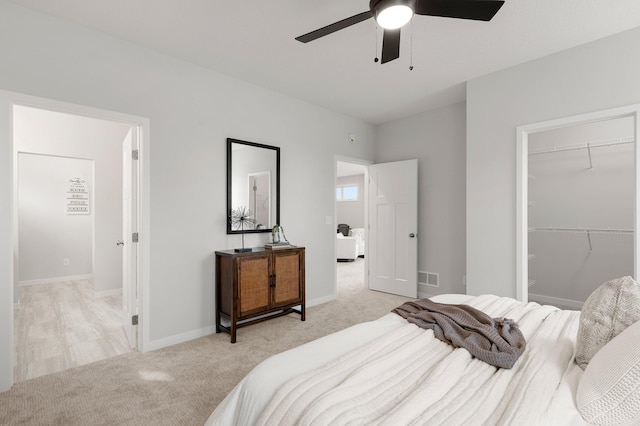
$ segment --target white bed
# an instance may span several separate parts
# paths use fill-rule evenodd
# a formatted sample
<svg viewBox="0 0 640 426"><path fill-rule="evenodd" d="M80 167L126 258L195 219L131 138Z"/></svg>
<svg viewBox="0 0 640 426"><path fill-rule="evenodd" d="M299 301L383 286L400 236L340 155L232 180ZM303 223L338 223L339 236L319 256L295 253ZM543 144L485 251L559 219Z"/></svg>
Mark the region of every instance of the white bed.
<svg viewBox="0 0 640 426"><path fill-rule="evenodd" d="M474 358L463 348L456 349L436 339L431 331L418 328L392 312L375 321L360 324L271 357L260 364L241 381L213 412L206 425L365 424L427 424L431 425L484 424L517 424L580 425L585 424L577 410L575 400L576 389L583 372L574 362L575 343L580 313L532 303L524 304L511 299L488 295L473 298L459 295L445 295L431 299L443 303L466 303L483 311L492 317L507 317L517 321L527 341L527 348L512 369L499 369Z"/></svg>

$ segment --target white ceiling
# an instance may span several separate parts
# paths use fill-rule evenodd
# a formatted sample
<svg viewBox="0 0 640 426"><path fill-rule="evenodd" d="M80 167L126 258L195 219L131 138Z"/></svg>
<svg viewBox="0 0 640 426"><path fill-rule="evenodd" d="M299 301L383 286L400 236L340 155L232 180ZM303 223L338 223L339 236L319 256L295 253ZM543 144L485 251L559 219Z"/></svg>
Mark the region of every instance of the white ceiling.
<svg viewBox="0 0 640 426"><path fill-rule="evenodd" d="M372 60L376 55L376 27L372 19L307 44L295 41L294 37L369 9L367 0L234 0L54 0L10 0L15 3L90 27L234 77L375 123L380 123L460 101L465 100L465 82L473 78L629 29L640 26L640 0L508 0L491 22L482 22L423 16L415 16L411 33L403 28L400 59L383 65ZM414 70L408 71L412 55Z"/></svg>

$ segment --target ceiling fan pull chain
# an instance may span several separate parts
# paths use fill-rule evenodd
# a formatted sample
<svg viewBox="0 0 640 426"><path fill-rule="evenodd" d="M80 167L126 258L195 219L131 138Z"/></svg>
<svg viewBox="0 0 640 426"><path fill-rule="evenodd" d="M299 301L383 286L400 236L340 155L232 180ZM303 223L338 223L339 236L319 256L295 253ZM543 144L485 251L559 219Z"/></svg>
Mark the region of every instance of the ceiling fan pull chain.
<svg viewBox="0 0 640 426"><path fill-rule="evenodd" d="M409 27L410 33L410 65L409 70L411 71L414 69L413 64L413 30L412 32L413 16L410 21L410 29Z"/></svg>
<svg viewBox="0 0 640 426"><path fill-rule="evenodd" d="M376 34L375 41L375 48L374 50L375 54L374 61L375 63L379 62L379 59L377 54L378 50L378 26L376 23L375 34Z"/></svg>

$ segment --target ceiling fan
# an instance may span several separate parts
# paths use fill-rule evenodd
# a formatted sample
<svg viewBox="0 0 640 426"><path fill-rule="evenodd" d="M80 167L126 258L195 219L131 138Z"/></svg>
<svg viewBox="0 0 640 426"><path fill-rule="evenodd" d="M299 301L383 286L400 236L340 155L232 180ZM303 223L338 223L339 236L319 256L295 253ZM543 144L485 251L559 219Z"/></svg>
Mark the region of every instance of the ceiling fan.
<svg viewBox="0 0 640 426"><path fill-rule="evenodd" d="M309 42L374 17L376 21L384 30L382 48L382 64L394 60L399 57L401 27L410 21L414 14L485 21L490 21L505 2L498 0L369 0L369 11L363 12L300 36L295 39L304 43Z"/></svg>

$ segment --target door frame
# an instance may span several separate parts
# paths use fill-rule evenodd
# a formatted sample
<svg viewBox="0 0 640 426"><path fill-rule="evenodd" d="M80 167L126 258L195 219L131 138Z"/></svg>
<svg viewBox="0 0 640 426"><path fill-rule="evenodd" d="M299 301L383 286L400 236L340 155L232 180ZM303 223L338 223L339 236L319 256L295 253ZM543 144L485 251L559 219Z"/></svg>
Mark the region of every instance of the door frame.
<svg viewBox="0 0 640 426"><path fill-rule="evenodd" d="M127 340L131 348L138 349L138 328L134 325L133 316L138 314L139 310L138 301L138 285L140 277L138 273L139 243L133 243L133 234L139 232L139 168L139 140L141 136L141 129L137 126L131 126L127 135L122 142L122 194L122 227L121 242L123 243L121 257L123 266L122 271L123 286L122 291L122 320ZM134 152L138 153L138 160L135 160ZM135 282L137 286L130 286L131 282ZM127 200L125 204L125 195ZM127 283L129 284L125 289Z"/></svg>
<svg viewBox="0 0 640 426"><path fill-rule="evenodd" d="M6 336L5 345L0 346L0 391L9 390L13 384L13 349L14 341L13 328L14 306L14 288L17 277L15 273L17 242L17 206L15 202L16 156L13 140L13 106L22 106L129 124L141 134L139 145L139 178L138 187L140 228L139 255L137 262L138 316L139 332L137 342L138 350L144 352L146 347L150 347L150 330L147 312L149 312L150 275L149 271L150 237L150 122L148 118L45 98L38 97L10 91L0 90L0 114L5 115L0 120L0 149L10 154L4 164L7 168L5 175L8 181L2 192L8 192L8 209L9 220L0 222L2 228L1 234L10 235L10 259L1 259L0 266L7 266L1 271L0 286L6 286L10 288L0 288L0 294L7 297L3 308L7 307L4 315L0 316L0 336ZM8 128L2 128L4 123Z"/></svg>
<svg viewBox="0 0 640 426"><path fill-rule="evenodd" d="M528 302L528 138L529 134L571 126L626 117L632 117L634 121L634 135L635 143L634 158L635 168L634 233L634 278L637 279L640 251L638 236L638 226L640 222L640 199L638 195L640 190L640 151L638 147L638 129L640 113L640 103L627 106L599 111L519 126L516 129L517 136L516 145L516 285L515 292L517 301Z"/></svg>
<svg viewBox="0 0 640 426"><path fill-rule="evenodd" d="M365 251L364 259L365 263L364 270L365 278L364 276L365 288L369 289L369 255L370 245L368 237L369 224L368 203L369 179L369 166L375 163L371 161L338 155L335 155L334 161L333 188L332 194L333 198L333 237L333 255L332 259L333 263L333 279L334 283L333 290L333 300L337 299L337 290L338 286L337 279L337 252L335 238L338 223L337 214L337 202L336 198L337 176L337 163L340 162L356 164L364 166L364 215Z"/></svg>

